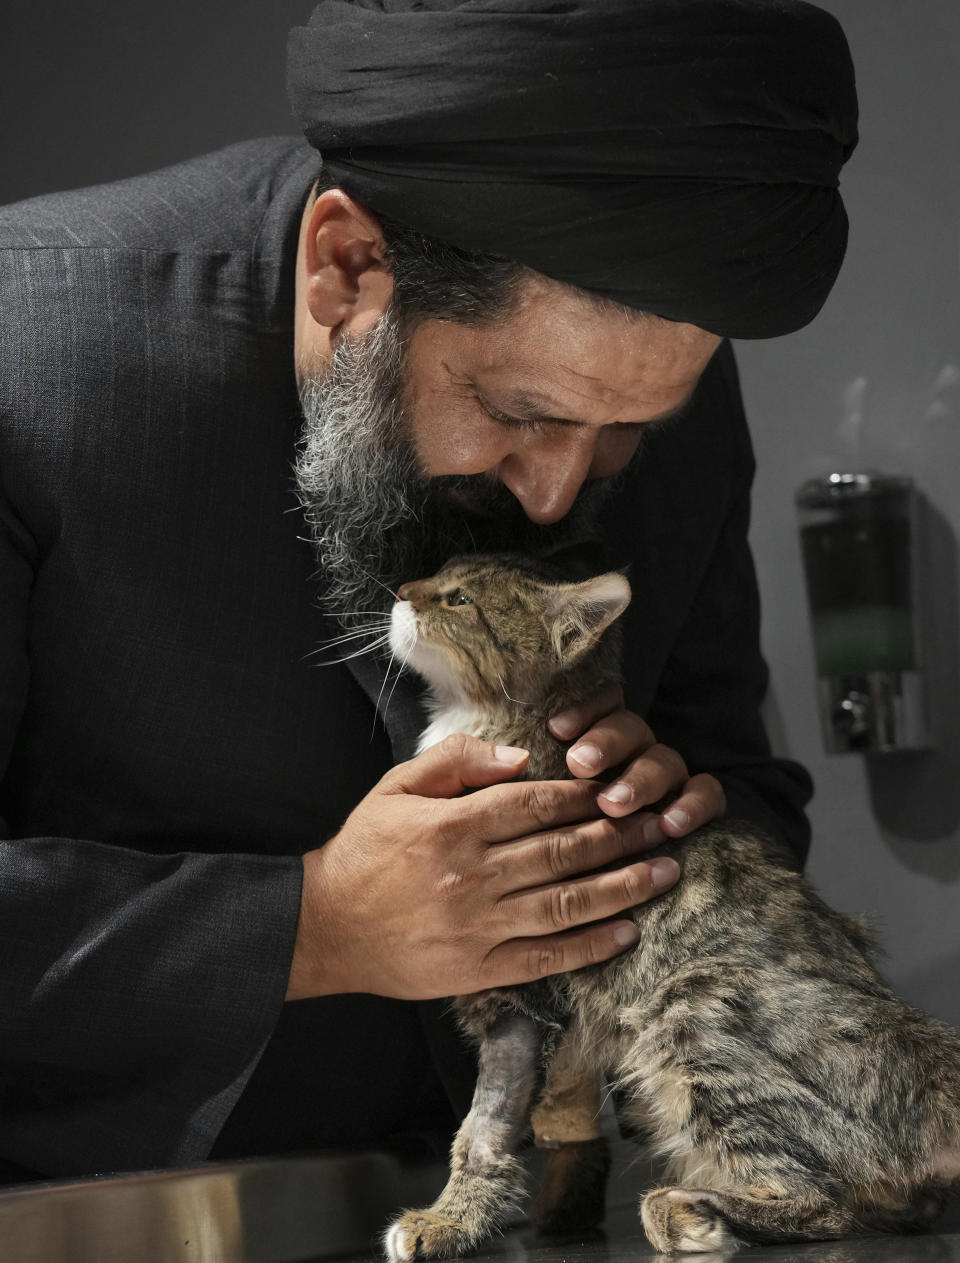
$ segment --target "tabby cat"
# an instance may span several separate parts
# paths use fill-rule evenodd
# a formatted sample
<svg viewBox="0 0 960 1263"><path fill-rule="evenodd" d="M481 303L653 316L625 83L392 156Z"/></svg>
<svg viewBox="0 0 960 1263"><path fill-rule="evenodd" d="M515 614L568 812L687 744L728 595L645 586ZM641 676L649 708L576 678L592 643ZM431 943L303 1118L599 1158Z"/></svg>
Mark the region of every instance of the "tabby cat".
<svg viewBox="0 0 960 1263"><path fill-rule="evenodd" d="M636 947L612 961L530 984L465 996L456 1001L462 1026L479 1043L479 1075L473 1105L453 1145L450 1180L433 1207L405 1212L385 1233L391 1261L453 1256L478 1244L516 1208L523 1194L523 1168L515 1153L530 1132L548 1149L546 1178L536 1217L549 1230L599 1218L608 1160L596 1127L600 1081L614 1085L625 1121L668 1159L670 1186L648 1190L641 1203L642 1226L658 1250L704 1252L751 1242L804 1241L877 1230L914 1231L931 1223L960 1173L960 1036L899 1000L876 974L865 928L827 908L774 843L749 826L724 821L664 848L683 868L678 885L632 914L642 934ZM431 718L421 749L454 731L529 749L530 778L566 777L565 747L548 735L547 718L617 679L617 628L611 627L631 599L627 581L616 572L578 583L555 581L541 567L506 557L455 558L431 578L404 585L393 611L391 644L429 685Z"/></svg>

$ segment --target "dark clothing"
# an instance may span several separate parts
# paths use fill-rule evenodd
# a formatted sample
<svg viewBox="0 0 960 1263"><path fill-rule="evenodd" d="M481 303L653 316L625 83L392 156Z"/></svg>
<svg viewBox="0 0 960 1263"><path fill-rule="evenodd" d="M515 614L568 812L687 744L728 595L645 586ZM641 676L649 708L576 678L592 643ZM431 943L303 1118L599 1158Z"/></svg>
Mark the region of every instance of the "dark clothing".
<svg viewBox="0 0 960 1263"><path fill-rule="evenodd" d="M320 0L307 24L290 32L288 67L290 103L309 140L322 154L329 179L374 211L471 251L507 255L541 273L636 308L736 338L768 337L796 330L814 317L833 285L847 245L847 218L838 189L838 174L858 139L854 70L842 28L833 16L805 0L358 0Z"/></svg>
<svg viewBox="0 0 960 1263"><path fill-rule="evenodd" d="M54 1177L189 1162L208 1156L380 1140L426 1130L438 1148L455 1122L440 1079L462 1110L470 1063L436 1006L348 996L282 1005L299 911L302 853L327 839L392 762L390 742L363 689L347 667L316 667L309 656L329 629L314 601L314 562L293 491L291 464L300 422L293 372L293 265L301 210L316 168L316 155L294 140L252 142L133 181L30 201L1 212L2 296L0 303L0 904L0 1159ZM804 850L806 775L770 757L757 709L766 678L757 643L756 591L745 538L751 458L730 355L725 347L707 373L689 418L652 436L637 481L618 499L611 530L614 559L630 559L634 596L628 640L628 700L695 767L718 771L738 812L764 820Z"/></svg>

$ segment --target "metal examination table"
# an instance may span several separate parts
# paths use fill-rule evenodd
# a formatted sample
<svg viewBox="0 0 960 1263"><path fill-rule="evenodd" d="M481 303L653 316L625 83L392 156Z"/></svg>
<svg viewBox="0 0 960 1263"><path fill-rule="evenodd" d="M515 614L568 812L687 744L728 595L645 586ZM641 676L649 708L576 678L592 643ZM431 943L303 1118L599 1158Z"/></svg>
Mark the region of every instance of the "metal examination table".
<svg viewBox="0 0 960 1263"><path fill-rule="evenodd" d="M375 1259L378 1232L399 1206L429 1203L445 1179L446 1167L408 1165L385 1153L287 1157L210 1165L190 1170L104 1177L64 1184L23 1185L0 1192L0 1263L296 1263L334 1259L365 1261ZM649 1163L631 1147L618 1142L604 1231L571 1239L544 1239L522 1222L473 1256L479 1260L539 1263L630 1263L636 1260L663 1259L646 1242L636 1212L638 1191L654 1182ZM960 1204L954 1203L933 1234L913 1237L879 1237L795 1246L753 1247L743 1251L746 1263L960 1263ZM709 1263L720 1255L683 1255Z"/></svg>

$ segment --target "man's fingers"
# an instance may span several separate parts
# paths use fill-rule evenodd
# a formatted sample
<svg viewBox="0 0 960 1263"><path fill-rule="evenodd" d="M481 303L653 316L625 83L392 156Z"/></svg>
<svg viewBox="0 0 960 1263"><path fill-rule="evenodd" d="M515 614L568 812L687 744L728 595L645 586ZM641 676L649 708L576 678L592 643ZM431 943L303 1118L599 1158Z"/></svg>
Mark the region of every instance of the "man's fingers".
<svg viewBox="0 0 960 1263"><path fill-rule="evenodd" d="M607 814L621 816L654 802L690 783L688 770L681 756L671 747L656 743L648 748L641 757L629 764L614 782L604 788L598 796L599 805Z"/></svg>
<svg viewBox="0 0 960 1263"><path fill-rule="evenodd" d="M594 776L644 752L655 744L655 737L646 722L636 713L620 708L609 713L593 724L567 752L567 765L574 776Z"/></svg>
<svg viewBox="0 0 960 1263"><path fill-rule="evenodd" d="M596 874L573 881L560 882L535 890L524 891L501 898L497 910L504 916L507 930L515 935L534 936L549 932L565 930L620 914L644 902L673 885L679 876L679 866L672 858L660 857L648 862L638 862L610 872Z"/></svg>
<svg viewBox="0 0 960 1263"><path fill-rule="evenodd" d="M708 774L702 773L688 779L682 793L660 817L660 822L666 836L674 838L682 837L724 813L726 806L725 794L719 780Z"/></svg>
<svg viewBox="0 0 960 1263"><path fill-rule="evenodd" d="M568 780L512 782L522 773L529 759L528 751L490 744L462 734L455 734L386 774L380 782L380 792L388 795L403 794L425 797L455 799L467 788L478 790L453 804L454 812L447 822L458 838L473 842L498 843L604 815L596 801L599 785L593 782Z"/></svg>
<svg viewBox="0 0 960 1263"><path fill-rule="evenodd" d="M381 791L388 794L406 794L440 798L454 798L468 788L481 788L519 776L530 758L527 750L497 745L462 734L453 734L414 758L398 765L383 777L380 783Z"/></svg>
<svg viewBox="0 0 960 1263"><path fill-rule="evenodd" d="M584 702L560 711L549 719L547 726L552 735L562 741L572 741L609 713L624 706L624 697L622 688L616 684L603 689L600 693Z"/></svg>
<svg viewBox="0 0 960 1263"><path fill-rule="evenodd" d="M510 940L499 945L488 953L482 964L475 990L532 982L550 975L579 969L611 959L636 943L639 936L637 928L632 921L622 919L559 934Z"/></svg>
<svg viewBox="0 0 960 1263"><path fill-rule="evenodd" d="M601 787L595 782L565 780L561 781L531 781L489 786L457 803L457 825L462 831L463 836L477 842L504 843L574 823L602 817L603 813L597 802L597 793Z"/></svg>
<svg viewBox="0 0 960 1263"><path fill-rule="evenodd" d="M597 819L556 828L489 848L483 860L484 870L494 887L503 895L545 885L551 882L583 874L651 848L664 840L662 830L648 836L644 831L648 821L656 822L656 817L636 815L617 821L602 815Z"/></svg>

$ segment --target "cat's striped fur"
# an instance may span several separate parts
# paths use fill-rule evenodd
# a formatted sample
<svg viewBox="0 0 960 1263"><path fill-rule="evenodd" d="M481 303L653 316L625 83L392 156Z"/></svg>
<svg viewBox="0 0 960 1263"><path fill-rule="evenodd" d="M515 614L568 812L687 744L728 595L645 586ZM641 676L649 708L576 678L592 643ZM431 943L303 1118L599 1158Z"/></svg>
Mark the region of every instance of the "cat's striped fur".
<svg viewBox="0 0 960 1263"><path fill-rule="evenodd" d="M450 1180L434 1207L401 1215L385 1237L391 1260L453 1256L479 1243L523 1197L522 1167L514 1155L533 1123L538 1138L552 1145L539 1217L550 1228L599 1214L607 1164L592 1121L598 1076L617 1086L624 1118L669 1160L670 1186L647 1191L640 1210L648 1239L662 1251L708 1251L750 1241L803 1241L876 1230L913 1231L931 1223L960 1172L960 1036L899 1000L876 974L865 928L828 909L773 842L743 824L712 824L666 850L683 868L677 886L633 913L641 934L638 946L609 963L519 987L489 991L457 1001L463 1025L479 1043L480 1073L474 1104L454 1144ZM547 733L548 716L617 678L615 634L605 630L630 600L625 579L612 574L581 584L557 583L531 564L500 557L457 558L432 578L405 586L395 616L394 644L431 685L433 714L427 744L453 715L479 736L530 749L530 778L565 777L564 748Z"/></svg>

